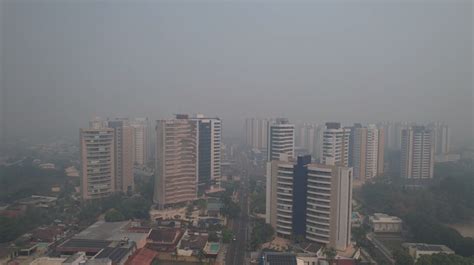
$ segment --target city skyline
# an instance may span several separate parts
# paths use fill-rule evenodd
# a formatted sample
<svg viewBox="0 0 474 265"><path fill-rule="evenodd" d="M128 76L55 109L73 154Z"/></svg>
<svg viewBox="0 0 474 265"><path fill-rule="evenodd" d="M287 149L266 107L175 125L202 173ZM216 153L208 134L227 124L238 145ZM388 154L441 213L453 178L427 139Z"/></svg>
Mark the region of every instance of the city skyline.
<svg viewBox="0 0 474 265"><path fill-rule="evenodd" d="M474 264L474 0L418 1L241 1L164 0L142 1L76 0L0 0L0 264L58 265L62 264L105 265L187 265L447 265Z"/></svg>

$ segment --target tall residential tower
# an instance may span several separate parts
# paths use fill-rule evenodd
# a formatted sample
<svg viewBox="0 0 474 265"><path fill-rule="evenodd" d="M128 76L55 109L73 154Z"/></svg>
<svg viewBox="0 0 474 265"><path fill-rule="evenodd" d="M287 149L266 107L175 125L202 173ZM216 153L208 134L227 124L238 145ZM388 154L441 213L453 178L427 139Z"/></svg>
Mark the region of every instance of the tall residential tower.
<svg viewBox="0 0 474 265"><path fill-rule="evenodd" d="M323 140L321 161L323 165L324 164L333 163L338 165L347 166L349 165L349 150L350 132L350 128L342 128L340 123L328 122L323 132Z"/></svg>
<svg viewBox="0 0 474 265"><path fill-rule="evenodd" d="M295 137L295 130L294 125L289 123L287 119L280 118L273 122L269 123L268 128L268 134L267 141L268 139L267 150L267 161L275 160L279 160L281 155L284 155L290 157L294 157L294 153L295 143L294 145Z"/></svg>
<svg viewBox="0 0 474 265"><path fill-rule="evenodd" d="M114 130L101 125L101 123L97 121L98 122L91 122L91 127L86 129L80 129L81 171L81 195L84 200L97 199L107 197L116 191L115 179L114 142Z"/></svg>
<svg viewBox="0 0 474 265"><path fill-rule="evenodd" d="M359 124L356 124L351 130L350 147L351 153L350 164L353 168L355 178L360 180L369 179L382 174L384 167L384 132L383 128L378 128L374 125L370 125L367 127L363 127Z"/></svg>
<svg viewBox="0 0 474 265"><path fill-rule="evenodd" d="M221 155L222 135L221 120L218 118L207 118L202 115L198 115L193 119L197 122L198 134L198 183L200 192L210 191L216 191L220 189L221 171Z"/></svg>
<svg viewBox="0 0 474 265"><path fill-rule="evenodd" d="M257 149L262 150L266 150L267 146L268 124L271 120L265 119L249 118L245 120L245 139L247 146Z"/></svg>
<svg viewBox="0 0 474 265"><path fill-rule="evenodd" d="M115 183L117 191L121 191L125 193L129 193L133 192L134 188L133 165L133 132L129 122L129 118L118 118L114 119L107 119L107 127L114 129L114 159L116 180Z"/></svg>
<svg viewBox="0 0 474 265"><path fill-rule="evenodd" d="M434 158L434 151L433 134L431 130L423 126L413 126L402 131L401 161L401 177L409 179L428 179L433 178Z"/></svg>
<svg viewBox="0 0 474 265"><path fill-rule="evenodd" d="M165 120L158 120L156 127L156 151L154 201L161 208L175 204L188 202L197 199L198 169L198 124L196 120L189 119L188 115L178 114L175 119Z"/></svg>
<svg viewBox="0 0 474 265"><path fill-rule="evenodd" d="M311 163L311 156L299 156L296 161L279 161L275 160L267 164L266 215L266 220L275 230L278 237L291 238L300 236L310 241L321 243L340 250L345 250L350 243L351 232L352 174L352 169L347 167L331 165L324 165Z"/></svg>
<svg viewBox="0 0 474 265"><path fill-rule="evenodd" d="M133 163L137 165L141 166L145 165L148 161L149 147L150 146L149 139L149 123L148 118L134 118L130 123L132 128L133 142L133 146L132 150L133 154Z"/></svg>

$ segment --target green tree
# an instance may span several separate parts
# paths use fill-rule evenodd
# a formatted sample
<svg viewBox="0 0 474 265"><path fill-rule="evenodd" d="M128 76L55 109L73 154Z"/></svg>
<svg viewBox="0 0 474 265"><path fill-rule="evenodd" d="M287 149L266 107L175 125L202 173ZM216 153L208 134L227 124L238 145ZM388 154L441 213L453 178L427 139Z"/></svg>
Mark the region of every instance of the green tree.
<svg viewBox="0 0 474 265"><path fill-rule="evenodd" d="M407 252L402 249L398 249L393 252L393 256L395 260L395 265L412 265L414 264L414 260Z"/></svg>
<svg viewBox="0 0 474 265"><path fill-rule="evenodd" d="M324 250L324 254L329 264L330 265L334 264L337 253L335 249L330 247L326 247Z"/></svg>
<svg viewBox="0 0 474 265"><path fill-rule="evenodd" d="M274 234L274 230L272 226L268 224L261 220L256 220L255 224L252 230L250 244L250 246L252 250L256 250L261 244L267 242L271 240Z"/></svg>
<svg viewBox="0 0 474 265"><path fill-rule="evenodd" d="M474 257L464 257L457 255L451 254L437 253L439 254L428 255L424 255L419 258L415 264L418 265L447 265L445 264L454 265L470 265L474 264Z"/></svg>
<svg viewBox="0 0 474 265"><path fill-rule="evenodd" d="M222 239L224 243L230 243L233 238L233 234L232 231L226 228L222 230Z"/></svg>
<svg viewBox="0 0 474 265"><path fill-rule="evenodd" d="M124 215L116 209L112 208L106 212L105 217L104 217L106 222L116 222L123 221L126 219Z"/></svg>
<svg viewBox="0 0 474 265"><path fill-rule="evenodd" d="M119 211L123 213L124 214L126 218L148 219L149 217L149 210L151 206L151 201L148 201L144 198L140 196L135 196L128 198L124 198L118 207Z"/></svg>

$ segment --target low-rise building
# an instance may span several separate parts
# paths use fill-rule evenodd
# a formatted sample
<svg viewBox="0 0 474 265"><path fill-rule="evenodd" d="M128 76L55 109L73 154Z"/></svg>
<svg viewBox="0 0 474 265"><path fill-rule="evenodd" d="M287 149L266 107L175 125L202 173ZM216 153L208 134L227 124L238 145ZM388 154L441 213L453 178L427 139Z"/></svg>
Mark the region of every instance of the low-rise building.
<svg viewBox="0 0 474 265"><path fill-rule="evenodd" d="M266 252L262 255L260 264L267 265L297 265L296 255L294 253L276 252Z"/></svg>
<svg viewBox="0 0 474 265"><path fill-rule="evenodd" d="M22 205L30 206L34 207L47 208L51 207L55 205L57 200L57 197L45 196L37 195L33 195L30 197L24 198L17 201L16 202L17 204Z"/></svg>
<svg viewBox="0 0 474 265"><path fill-rule="evenodd" d="M64 260L65 262L66 258L45 257L40 257L35 259L29 264L32 265L64 265Z"/></svg>
<svg viewBox="0 0 474 265"><path fill-rule="evenodd" d="M394 216L390 216L386 214L380 213L375 213L375 214L369 217L369 222L372 228L373 232L378 233L400 233L402 229L402 220L399 218Z"/></svg>
<svg viewBox="0 0 474 265"><path fill-rule="evenodd" d="M203 250L206 255L212 257L217 257L218 254L221 248L221 247L220 243L216 242L207 242Z"/></svg>
<svg viewBox="0 0 474 265"><path fill-rule="evenodd" d="M449 254L455 254L455 252L448 247L444 245L425 244L423 243L405 243L401 245L407 249L409 254L416 260L421 256L424 255L431 255L440 253Z"/></svg>
<svg viewBox="0 0 474 265"><path fill-rule="evenodd" d="M159 258L158 253L158 252L151 250L147 248L144 248L140 249L136 252L127 260L125 264L128 265L150 265Z"/></svg>
<svg viewBox="0 0 474 265"><path fill-rule="evenodd" d="M44 164L39 164L39 168L44 169L55 169L55 164L51 163L42 163Z"/></svg>
<svg viewBox="0 0 474 265"><path fill-rule="evenodd" d="M138 248L144 247L147 242L147 238L149 234L151 229L146 227L141 227L139 223L134 222L130 221L114 222L107 222L100 220L102 221L98 221L81 232L73 238L80 239L93 239L98 240L119 241L125 239L127 239L136 243Z"/></svg>
<svg viewBox="0 0 474 265"><path fill-rule="evenodd" d="M180 256L197 256L205 247L208 239L208 235L192 234L186 233L182 238L179 243L177 254Z"/></svg>
<svg viewBox="0 0 474 265"><path fill-rule="evenodd" d="M109 259L113 265L123 265L132 255L137 249L136 243L132 241L125 241L127 242L122 241L107 247L103 249L93 257L93 259L104 260Z"/></svg>
<svg viewBox="0 0 474 265"><path fill-rule="evenodd" d="M152 250L156 251L160 253L174 253L176 250L179 242L183 236L185 232L181 229L175 228L159 228L157 229L152 229L147 238L147 242L146 247Z"/></svg>
<svg viewBox="0 0 474 265"><path fill-rule="evenodd" d="M65 226L63 225L52 225L48 226L42 226L35 229L30 233L30 240L34 242L41 243L47 243L49 244L61 239L65 237L66 235Z"/></svg>
<svg viewBox="0 0 474 265"><path fill-rule="evenodd" d="M70 256L75 254L79 252L83 252L90 257L94 256L105 248L110 246L112 243L112 241L105 240L89 239L80 239L72 238L63 242L56 247L56 251L62 255L60 256Z"/></svg>

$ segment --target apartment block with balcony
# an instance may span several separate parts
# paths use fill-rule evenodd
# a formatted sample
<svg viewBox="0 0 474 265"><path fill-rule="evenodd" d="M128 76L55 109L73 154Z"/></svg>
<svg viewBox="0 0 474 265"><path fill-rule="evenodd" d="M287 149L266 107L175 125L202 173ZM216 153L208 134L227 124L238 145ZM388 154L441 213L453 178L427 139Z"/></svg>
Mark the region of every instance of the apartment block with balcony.
<svg viewBox="0 0 474 265"><path fill-rule="evenodd" d="M115 178L114 144L114 129L104 127L97 125L92 128L80 129L81 169L81 195L84 200L106 198L116 191Z"/></svg>
<svg viewBox="0 0 474 265"><path fill-rule="evenodd" d="M340 250L345 250L350 243L351 226L352 176L352 169L347 167L332 165L324 165L311 163L311 156L299 156L296 161L290 159L286 161L275 160L267 164L267 189L266 220L275 229L277 236L285 238L294 238L300 236L312 241L330 246Z"/></svg>
<svg viewBox="0 0 474 265"><path fill-rule="evenodd" d="M172 205L191 201L197 199L198 165L198 125L196 120L189 119L188 115L179 114L175 119L163 120L157 121L156 130L156 152L155 175L154 202L161 208Z"/></svg>

